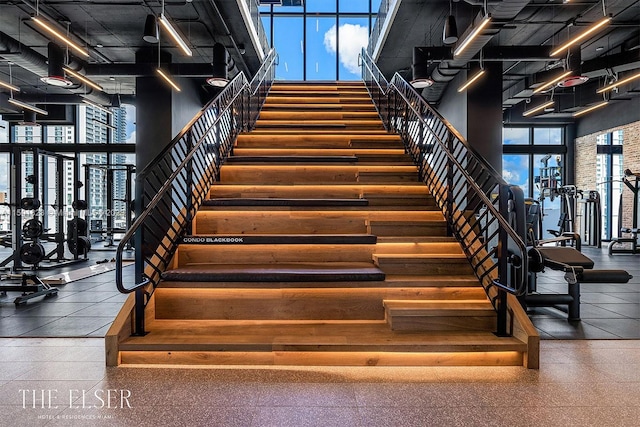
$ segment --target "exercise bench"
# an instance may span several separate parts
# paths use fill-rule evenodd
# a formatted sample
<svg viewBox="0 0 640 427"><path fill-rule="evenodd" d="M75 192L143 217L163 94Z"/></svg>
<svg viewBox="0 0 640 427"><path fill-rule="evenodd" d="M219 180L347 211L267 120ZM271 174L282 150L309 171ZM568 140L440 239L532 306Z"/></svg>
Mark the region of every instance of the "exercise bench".
<svg viewBox="0 0 640 427"><path fill-rule="evenodd" d="M575 248L569 247L554 246L552 247L533 247L528 251L529 265L529 280L527 293L520 298L525 310L527 306L536 307L546 307L567 306L568 321L580 320L580 283L627 283L632 277L626 270L595 270L593 261ZM546 268L564 272L568 288L566 294L549 294L537 293L536 285L537 273L543 272Z"/></svg>

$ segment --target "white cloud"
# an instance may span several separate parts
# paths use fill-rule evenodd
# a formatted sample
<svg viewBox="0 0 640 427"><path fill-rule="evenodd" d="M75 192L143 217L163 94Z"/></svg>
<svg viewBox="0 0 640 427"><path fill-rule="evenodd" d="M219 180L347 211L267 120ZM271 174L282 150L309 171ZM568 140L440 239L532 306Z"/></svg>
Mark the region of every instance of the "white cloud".
<svg viewBox="0 0 640 427"><path fill-rule="evenodd" d="M369 36L368 32L368 28L355 24L342 24L339 29L340 39L339 38L340 52L339 59L342 65L351 73L358 75L360 74L360 67L358 64L358 56L363 48L367 45ZM336 36L336 26L334 25L324 34L324 44L325 48L329 53L336 54L337 49Z"/></svg>
<svg viewBox="0 0 640 427"><path fill-rule="evenodd" d="M504 180L508 183L515 183L519 181L520 180L520 176L518 172L514 170L503 169L502 173L503 177Z"/></svg>
<svg viewBox="0 0 640 427"><path fill-rule="evenodd" d="M136 142L136 131L132 131L128 136L126 143L131 144L135 144Z"/></svg>

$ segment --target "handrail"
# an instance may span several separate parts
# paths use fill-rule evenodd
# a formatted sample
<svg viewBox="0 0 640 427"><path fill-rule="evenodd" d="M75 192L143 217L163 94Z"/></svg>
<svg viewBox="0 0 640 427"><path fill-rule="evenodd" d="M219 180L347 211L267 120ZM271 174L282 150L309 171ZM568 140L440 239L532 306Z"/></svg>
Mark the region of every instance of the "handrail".
<svg viewBox="0 0 640 427"><path fill-rule="evenodd" d="M210 185L218 179L221 166L231 151L235 139L240 132L253 127L274 79L276 54L273 48L251 81L247 81L243 73L238 74L212 101L207 104L154 160L136 176L136 205L144 208L124 235L118 246L115 258L116 286L121 293L136 293L135 323L134 334L144 334L144 309L160 279L163 272L169 265L182 237L191 231L191 223L200 205L208 194ZM123 254L132 241L135 248L135 284L127 287L123 280Z"/></svg>
<svg viewBox="0 0 640 427"><path fill-rule="evenodd" d="M521 225L512 222L515 208L520 206L522 197L520 189L510 187L490 164L471 147L468 143L409 83L396 73L388 83L367 51L362 50L362 69L364 82L388 131L400 133L407 151L418 166L421 180L427 184L444 214L451 232L460 242L474 269L497 310L506 300L506 293L521 295L526 292L527 248L521 237Z"/></svg>

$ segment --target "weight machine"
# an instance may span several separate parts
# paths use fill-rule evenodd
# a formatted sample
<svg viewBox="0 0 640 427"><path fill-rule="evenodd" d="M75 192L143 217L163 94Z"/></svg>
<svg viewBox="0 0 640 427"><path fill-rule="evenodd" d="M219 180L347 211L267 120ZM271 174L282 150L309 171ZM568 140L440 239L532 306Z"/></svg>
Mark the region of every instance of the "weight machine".
<svg viewBox="0 0 640 427"><path fill-rule="evenodd" d="M634 173L629 169L625 169L622 181L630 190L633 195L633 207L632 228L622 227L618 230L618 237L612 239L608 247L608 251L609 255L624 253L625 254L639 254L638 243L638 217L640 213L638 203L638 194L640 187L640 173ZM622 194L620 195L619 214L618 218L622 219L623 215L623 211ZM617 248L614 246L627 243L631 244L631 248ZM622 233L630 234L630 237L621 237Z"/></svg>
<svg viewBox="0 0 640 427"><path fill-rule="evenodd" d="M79 217L79 212L87 207L81 200L73 201L74 218L67 223L68 233L65 240L65 213L64 208L66 204L64 191L65 175L65 162L71 162L73 171L73 194L75 199L81 184L75 178L76 158L35 148L14 147L10 153L10 204L11 210L10 221L12 254L0 263L0 267L4 267L11 263L13 272L25 270L45 270L86 261L90 243L86 236L86 221ZM55 166L55 201L49 204L49 176L50 158ZM51 232L49 207L53 208L55 219L55 232ZM23 166L27 164L31 158L32 172L23 178ZM55 243L55 248L47 253L42 243ZM72 258L65 258L65 242L73 256ZM23 180L30 188L23 195L22 184Z"/></svg>
<svg viewBox="0 0 640 427"><path fill-rule="evenodd" d="M98 172L104 175L104 181L106 188L106 198L104 206L96 207L89 204L87 214L89 221L89 236L101 236L97 241L105 240L104 248L110 250L115 246L115 234L123 234L130 228L132 221L132 191L131 186L136 165L128 164L85 164L85 182L90 182L92 172ZM116 197L114 186L115 180L115 174L125 174L125 183L124 193L120 197ZM88 185L85 191L85 200L91 202ZM131 243L127 243L127 251L132 249ZM116 210L116 203L124 208ZM118 217L117 213L122 213L122 217ZM119 219L120 223L115 223L115 219Z"/></svg>

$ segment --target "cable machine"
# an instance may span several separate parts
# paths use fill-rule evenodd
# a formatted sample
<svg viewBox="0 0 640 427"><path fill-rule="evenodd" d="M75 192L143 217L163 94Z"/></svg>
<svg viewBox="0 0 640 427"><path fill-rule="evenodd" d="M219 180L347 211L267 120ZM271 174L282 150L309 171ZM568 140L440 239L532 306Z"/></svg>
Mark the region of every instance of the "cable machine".
<svg viewBox="0 0 640 427"><path fill-rule="evenodd" d="M612 239L608 247L608 251L609 255L624 253L625 254L639 254L638 243L638 217L640 213L638 203L638 194L640 187L640 173L634 173L629 169L625 169L622 181L629 189L633 195L632 227L621 227L618 231L618 237ZM623 215L623 211L622 194L620 195L619 214L618 218L622 219ZM630 242L630 247L624 247L620 248L615 246ZM622 233L630 234L630 237L622 237Z"/></svg>
<svg viewBox="0 0 640 427"><path fill-rule="evenodd" d="M104 206L92 206L89 186L85 186L85 199L89 203L87 214L89 221L89 235L98 237L97 241L105 241L104 248L111 250L115 245L115 234L123 234L130 228L132 221L132 182L135 171L135 165L131 164L85 164L85 182L90 182L92 172L97 171L105 176L104 183L106 187L106 197ZM115 181L114 176L119 173L124 173L125 177L123 194L115 194L114 185ZM116 202L124 207L116 210ZM132 250L131 243L127 244L127 250ZM114 220L119 220L117 224Z"/></svg>

